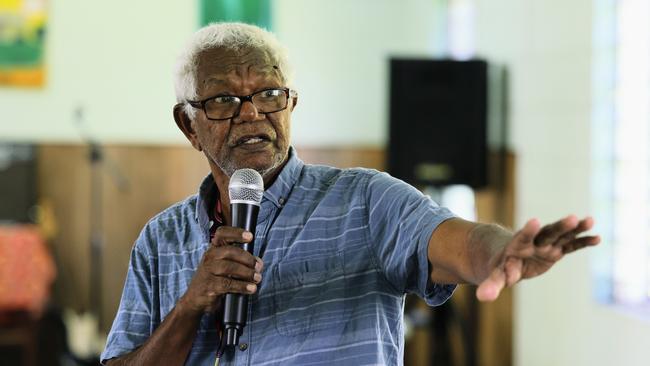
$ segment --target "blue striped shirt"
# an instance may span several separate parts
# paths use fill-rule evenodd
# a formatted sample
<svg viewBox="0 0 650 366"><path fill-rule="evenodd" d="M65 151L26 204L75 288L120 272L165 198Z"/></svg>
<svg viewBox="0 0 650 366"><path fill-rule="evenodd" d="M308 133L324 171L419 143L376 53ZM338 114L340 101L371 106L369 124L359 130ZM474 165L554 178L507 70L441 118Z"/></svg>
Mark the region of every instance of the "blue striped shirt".
<svg viewBox="0 0 650 366"><path fill-rule="evenodd" d="M289 160L273 184L264 193L255 234L255 254L263 258L265 264L261 283L249 304L248 323L239 342L249 346L243 351L238 348L225 352L221 365L363 365L368 364L401 365L403 361L403 307L406 293L416 293L432 306L441 304L450 297L455 286L435 284L429 281L427 251L429 238L438 224L454 216L449 210L442 208L411 186L384 173L367 169L344 169L304 164L291 148ZM214 191L214 182L209 175L201 186L199 193L167 209L150 220L134 245L121 302L101 358L105 360L125 354L142 345L184 294L209 243L208 193ZM192 365L213 365L218 342L214 314L205 314L185 364Z"/></svg>

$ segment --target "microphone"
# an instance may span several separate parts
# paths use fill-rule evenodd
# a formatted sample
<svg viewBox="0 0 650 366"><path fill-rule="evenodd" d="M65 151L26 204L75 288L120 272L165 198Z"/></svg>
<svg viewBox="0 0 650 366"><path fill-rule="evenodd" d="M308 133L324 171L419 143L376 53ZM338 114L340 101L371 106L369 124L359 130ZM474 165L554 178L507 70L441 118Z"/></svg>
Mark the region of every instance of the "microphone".
<svg viewBox="0 0 650 366"><path fill-rule="evenodd" d="M229 188L230 206L231 210L232 226L241 228L254 234L256 229L257 219L264 189L263 180L260 174L255 170L246 168L235 171L230 178ZM230 293L225 294L223 321L225 341L225 346L235 346L239 344L239 339L243 331L244 326L246 325L249 295ZM235 244L252 254L254 253L254 239L249 243L245 243Z"/></svg>

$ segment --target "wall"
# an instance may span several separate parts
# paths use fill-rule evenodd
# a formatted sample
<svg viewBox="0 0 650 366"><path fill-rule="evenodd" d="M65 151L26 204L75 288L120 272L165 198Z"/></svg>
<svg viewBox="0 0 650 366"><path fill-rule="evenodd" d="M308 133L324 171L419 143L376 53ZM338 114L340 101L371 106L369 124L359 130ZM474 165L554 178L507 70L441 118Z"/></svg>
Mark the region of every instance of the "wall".
<svg viewBox="0 0 650 366"><path fill-rule="evenodd" d="M533 216L545 221L553 220L570 213L585 215L591 211L590 192L591 62L592 3L587 0L565 1L553 0L535 1L497 0L477 1L477 45L479 54L508 66L511 78L510 111L511 130L508 142L518 158L516 209L516 222L520 225ZM589 264L590 253L570 255L544 277L521 284L515 290L515 364L527 366L622 365L647 365L647 347L650 336L650 323L592 301L592 283Z"/></svg>
<svg viewBox="0 0 650 366"><path fill-rule="evenodd" d="M443 30L442 23L435 23L439 0L418 0L396 1L391 0L353 1L345 0L323 1L303 1L281 0L276 3L275 23L278 36L287 46L296 68L296 86L300 93L299 102L293 118L293 128L294 140L303 145L383 145L387 139L388 91L388 58L393 55L427 56L432 54Z"/></svg>
<svg viewBox="0 0 650 366"><path fill-rule="evenodd" d="M197 26L196 1L170 1L163 4L152 0L136 1L117 0L110 2L71 0L50 2L47 44L48 86L39 90L0 88L0 139L58 142L79 142L81 134L75 123L75 109L84 106L87 134L107 143L186 143L172 121L171 110L174 103L172 71L176 56L189 35ZM390 54L426 55L434 49L436 24L432 24L440 0L409 0L405 1L377 0L351 1L344 0L312 1L277 0L272 8L276 33L289 49L296 68L296 86L300 93L300 101L294 117L293 140L300 145L383 145L386 139L387 61Z"/></svg>
<svg viewBox="0 0 650 366"><path fill-rule="evenodd" d="M171 73L176 53L195 25L193 1L171 1L162 6L156 1L97 1L68 0L49 2L49 15L46 45L47 85L42 89L0 89L0 139L51 141L79 141L80 133L75 124L74 111L79 105L84 107L87 133L103 141L132 142L153 141L183 141L171 119L171 107L174 102Z"/></svg>

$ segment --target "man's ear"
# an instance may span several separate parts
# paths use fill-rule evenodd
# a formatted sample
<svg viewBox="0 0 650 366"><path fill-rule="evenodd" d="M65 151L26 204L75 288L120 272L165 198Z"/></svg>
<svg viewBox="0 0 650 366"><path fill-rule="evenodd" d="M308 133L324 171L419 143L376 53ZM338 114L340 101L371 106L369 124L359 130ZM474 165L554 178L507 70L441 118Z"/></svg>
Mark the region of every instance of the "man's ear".
<svg viewBox="0 0 650 366"><path fill-rule="evenodd" d="M184 103L179 103L174 106L173 113L174 119L178 127L183 133L190 142L195 149L202 152L202 148L199 142L195 131L192 125L192 120L187 114L184 107Z"/></svg>
<svg viewBox="0 0 650 366"><path fill-rule="evenodd" d="M293 111L295 108L297 104L298 100L298 96L294 96L292 99L291 111Z"/></svg>

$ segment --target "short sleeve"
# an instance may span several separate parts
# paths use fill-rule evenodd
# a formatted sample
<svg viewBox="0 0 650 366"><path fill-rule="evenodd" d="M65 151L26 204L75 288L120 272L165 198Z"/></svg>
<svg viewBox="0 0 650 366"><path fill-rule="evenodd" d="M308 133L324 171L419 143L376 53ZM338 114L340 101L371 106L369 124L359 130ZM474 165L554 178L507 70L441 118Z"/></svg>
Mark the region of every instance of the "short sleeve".
<svg viewBox="0 0 650 366"><path fill-rule="evenodd" d="M151 256L144 253L146 240L143 231L132 249L125 283L119 307L108 337L106 346L100 357L102 363L109 359L121 356L132 351L144 343L149 337L153 331L153 325L155 321L155 317L152 311L153 292L152 287L152 267Z"/></svg>
<svg viewBox="0 0 650 366"><path fill-rule="evenodd" d="M396 290L405 293L415 293L426 301L429 306L442 305L452 294L456 286L432 283L429 276L428 251L429 239L439 224L456 216L449 210L439 206L427 196L408 184L385 173L378 173L370 178L367 188L367 198L371 249L386 277Z"/></svg>

